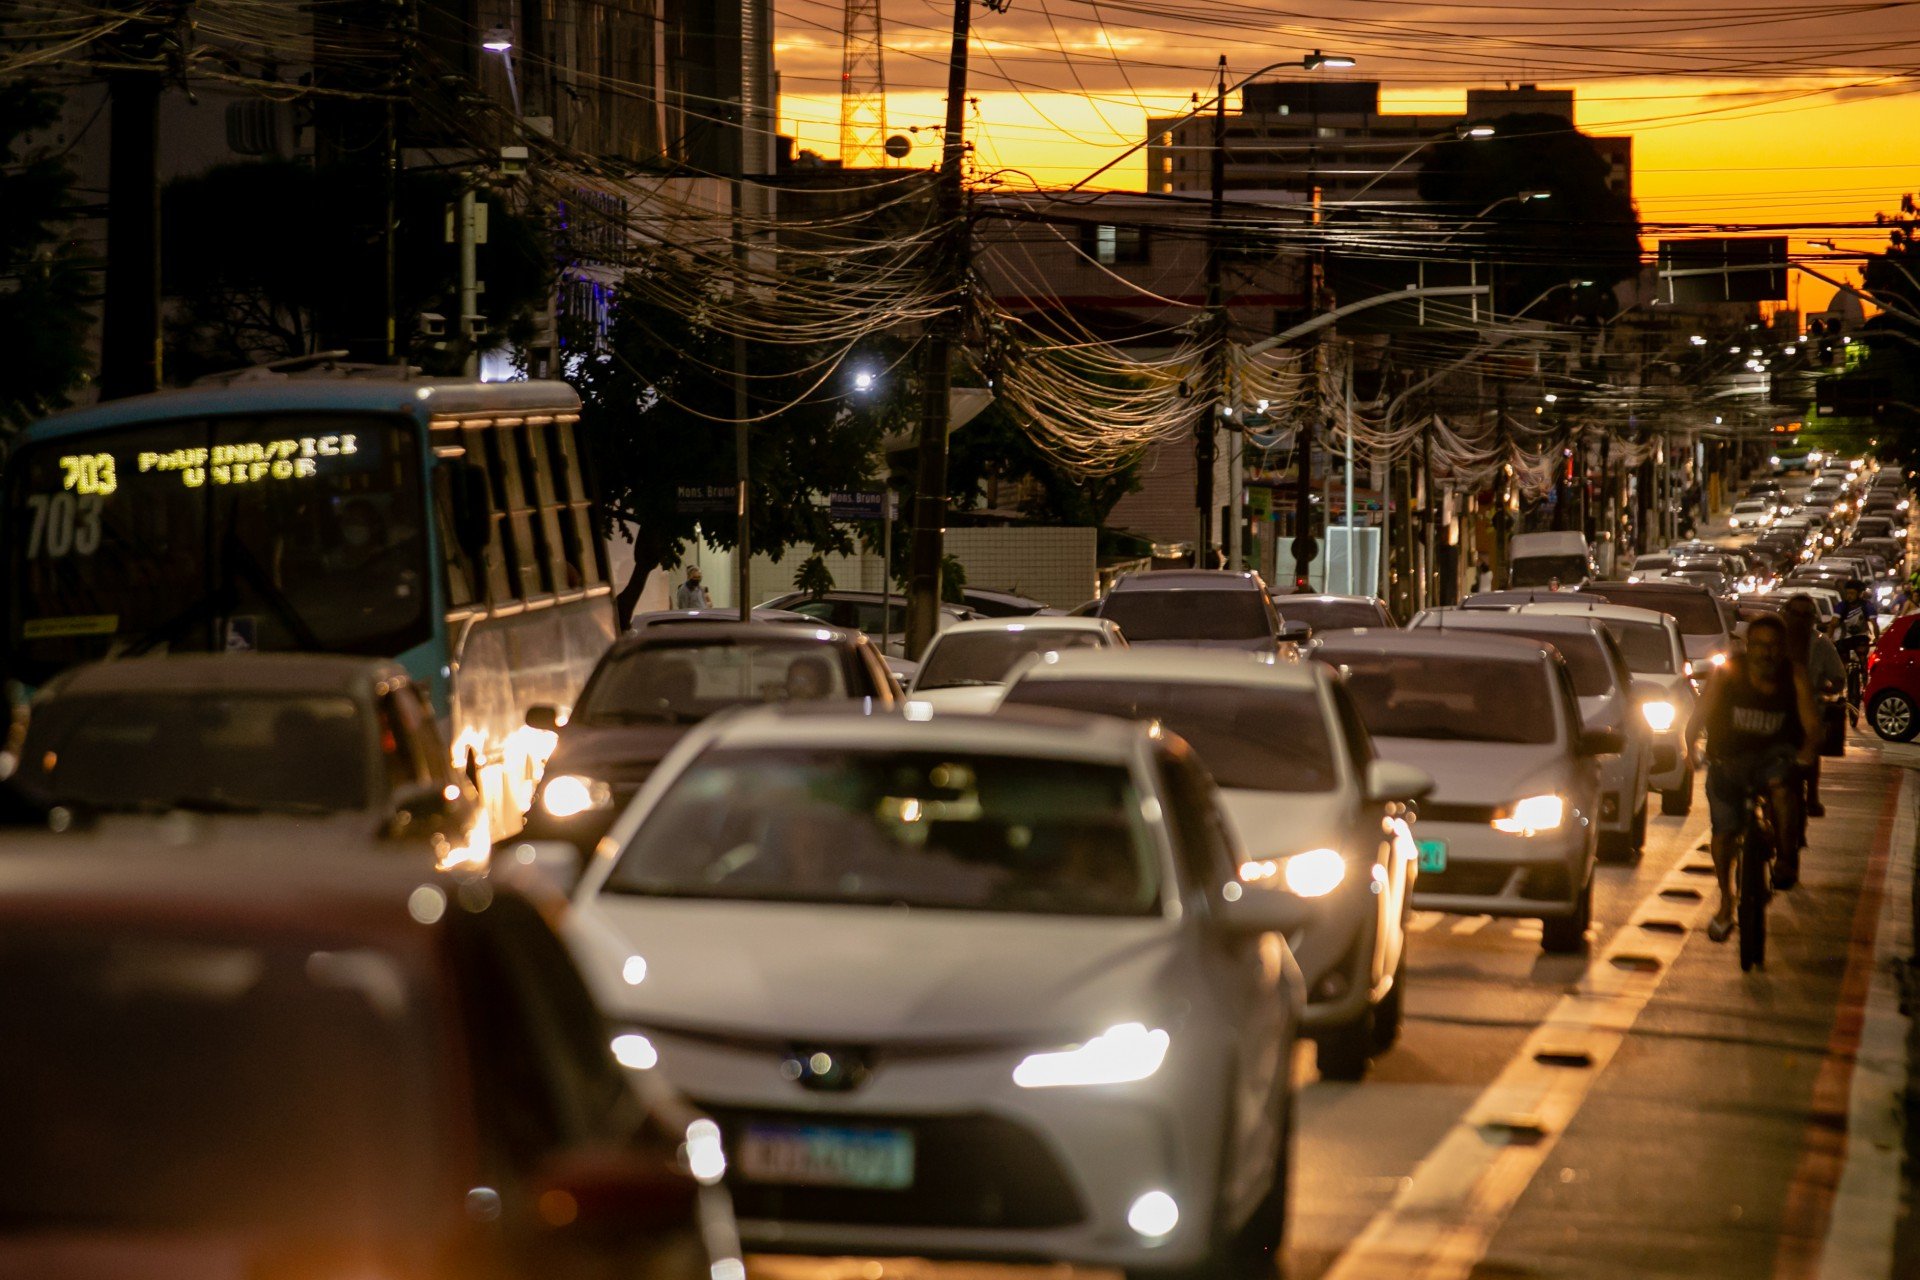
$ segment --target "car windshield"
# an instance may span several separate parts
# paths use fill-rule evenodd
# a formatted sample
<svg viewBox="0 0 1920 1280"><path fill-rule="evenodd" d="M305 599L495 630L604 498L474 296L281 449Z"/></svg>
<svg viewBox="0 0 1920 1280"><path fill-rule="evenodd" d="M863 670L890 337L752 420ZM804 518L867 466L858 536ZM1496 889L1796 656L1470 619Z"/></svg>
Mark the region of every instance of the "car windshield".
<svg viewBox="0 0 1920 1280"><path fill-rule="evenodd" d="M1629 672L1637 674L1675 674L1671 639L1665 626L1657 623L1602 619L1603 624L1618 646Z"/></svg>
<svg viewBox="0 0 1920 1280"><path fill-rule="evenodd" d="M1232 683L1210 684L1192 681L1171 681L1041 678L1020 680L1008 693L1009 704L1038 705L1159 722L1192 745L1220 787L1286 793L1325 792L1336 786L1337 774L1325 712L1316 691Z"/></svg>
<svg viewBox="0 0 1920 1280"><path fill-rule="evenodd" d="M1263 594L1256 590L1199 590L1132 590L1111 592L1103 603L1099 615L1116 623L1131 643L1163 641L1239 641L1265 639L1273 635Z"/></svg>
<svg viewBox="0 0 1920 1280"><path fill-rule="evenodd" d="M202 927L174 934L90 921L85 928L41 925L0 929L0 1070L8 1089L0 1179L0 1220L11 1233L212 1230L309 1235L339 1242L391 1236L429 1222L440 1186L436 1114L448 1082L436 1068L431 1013L413 976L394 955L369 948L221 939Z"/></svg>
<svg viewBox="0 0 1920 1280"><path fill-rule="evenodd" d="M1320 659L1337 665L1344 674L1369 732L1374 736L1495 743L1548 744L1557 738L1548 668L1541 662L1447 654L1322 653Z"/></svg>
<svg viewBox="0 0 1920 1280"><path fill-rule="evenodd" d="M844 748L768 747L712 750L693 763L661 799L623 852L606 885L611 892L672 897L859 905L1086 916L1142 916L1157 913L1161 902L1160 862L1131 773L1123 765L971 751L875 751Z"/></svg>
<svg viewBox="0 0 1920 1280"><path fill-rule="evenodd" d="M359 705L345 696L284 693L230 693L202 690L55 695L36 706L22 753L20 785L57 802L113 811L201 808L211 811L329 812L368 808L375 738Z"/></svg>
<svg viewBox="0 0 1920 1280"><path fill-rule="evenodd" d="M417 438L404 420L372 415L307 413L215 418L155 424L24 446L8 464L10 643L21 670L31 679L125 651L292 650L390 656L427 640L431 634L425 503Z"/></svg>
<svg viewBox="0 0 1920 1280"><path fill-rule="evenodd" d="M1517 635L1552 645L1565 659L1578 697L1604 696L1614 691L1614 678L1603 643L1594 633L1530 627L1525 623L1523 615L1514 615L1514 624L1487 629L1497 630L1500 634Z"/></svg>
<svg viewBox="0 0 1920 1280"><path fill-rule="evenodd" d="M589 680L573 719L593 727L646 723L692 724L724 709L745 704L832 699L848 696L844 668L837 649L810 639L788 639L774 633L765 639L665 639L609 655Z"/></svg>
<svg viewBox="0 0 1920 1280"><path fill-rule="evenodd" d="M1009 630L951 633L938 637L915 682L915 690L1003 684L1014 667L1033 655L1098 646L1099 634L1085 630L1029 628Z"/></svg>
<svg viewBox="0 0 1920 1280"><path fill-rule="evenodd" d="M1388 626L1391 622L1383 621L1379 607L1370 601L1332 600L1286 597L1275 599L1275 604L1285 622L1289 624L1305 624L1317 632Z"/></svg>
<svg viewBox="0 0 1920 1280"><path fill-rule="evenodd" d="M1583 582L1588 575L1588 565L1585 557L1577 554L1565 555L1544 555L1517 557L1512 561L1510 572L1510 586L1516 588L1547 586L1557 583L1572 585Z"/></svg>
<svg viewBox="0 0 1920 1280"><path fill-rule="evenodd" d="M1675 619L1683 635L1724 635L1724 620L1712 595L1679 589L1662 591L1637 590L1608 583L1595 583L1581 589L1587 594L1594 595L1615 604L1650 609L1667 614Z"/></svg>

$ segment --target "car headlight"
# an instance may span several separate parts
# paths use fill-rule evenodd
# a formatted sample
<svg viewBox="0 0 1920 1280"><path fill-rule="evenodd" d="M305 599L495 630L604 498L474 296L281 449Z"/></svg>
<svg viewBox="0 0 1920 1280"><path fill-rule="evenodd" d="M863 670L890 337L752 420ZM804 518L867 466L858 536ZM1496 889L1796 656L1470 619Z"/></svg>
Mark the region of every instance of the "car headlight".
<svg viewBox="0 0 1920 1280"><path fill-rule="evenodd" d="M1314 898L1325 896L1333 891L1344 881L1347 870L1346 860L1338 851L1331 848L1317 848L1279 860L1280 873L1288 890L1301 897Z"/></svg>
<svg viewBox="0 0 1920 1280"><path fill-rule="evenodd" d="M1777 454L1770 457L1770 464L1776 466L1780 465L1781 459Z"/></svg>
<svg viewBox="0 0 1920 1280"><path fill-rule="evenodd" d="M1140 1022L1117 1024L1084 1043L1068 1049L1031 1054L1022 1060L1012 1073L1015 1085L1025 1088L1108 1085L1130 1083L1146 1079L1159 1071L1170 1046L1170 1035L1164 1030L1148 1028Z"/></svg>
<svg viewBox="0 0 1920 1280"><path fill-rule="evenodd" d="M1723 667L1727 661L1727 656L1725 652L1716 651L1710 654L1708 660L1711 666L1715 668Z"/></svg>
<svg viewBox="0 0 1920 1280"><path fill-rule="evenodd" d="M1505 813L1492 819L1492 827L1503 832L1527 835L1558 829L1565 818L1565 803L1560 796L1553 794L1541 794L1520 799L1506 809Z"/></svg>
<svg viewBox="0 0 1920 1280"><path fill-rule="evenodd" d="M1676 708L1669 700L1649 700L1641 704L1641 713L1648 724L1656 733L1665 733L1671 730L1677 718Z"/></svg>
<svg viewBox="0 0 1920 1280"><path fill-rule="evenodd" d="M547 781L541 792L541 807L549 816L559 819L570 818L592 810L607 809L612 803L611 789L606 782L574 774L561 774Z"/></svg>

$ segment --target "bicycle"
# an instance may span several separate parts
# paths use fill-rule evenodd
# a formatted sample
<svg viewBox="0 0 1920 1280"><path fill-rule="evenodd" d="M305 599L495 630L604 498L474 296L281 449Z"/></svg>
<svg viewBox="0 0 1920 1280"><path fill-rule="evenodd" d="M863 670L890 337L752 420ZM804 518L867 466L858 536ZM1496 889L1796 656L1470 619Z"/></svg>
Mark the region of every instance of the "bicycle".
<svg viewBox="0 0 1920 1280"><path fill-rule="evenodd" d="M1746 823L1734 847L1735 864L1730 877L1738 894L1736 912L1740 962L1743 973L1764 966L1766 946L1766 909L1772 893L1772 877L1780 846L1778 824L1768 789L1760 787L1749 797Z"/></svg>

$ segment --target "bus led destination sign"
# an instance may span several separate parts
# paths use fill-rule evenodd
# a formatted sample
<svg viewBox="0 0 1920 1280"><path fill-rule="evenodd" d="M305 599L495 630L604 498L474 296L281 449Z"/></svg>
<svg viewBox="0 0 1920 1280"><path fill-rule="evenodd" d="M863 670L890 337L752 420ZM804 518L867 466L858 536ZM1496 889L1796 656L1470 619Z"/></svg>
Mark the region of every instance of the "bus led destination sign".
<svg viewBox="0 0 1920 1280"><path fill-rule="evenodd" d="M140 452L135 457L138 472L177 473L186 488L200 488L209 481L221 485L293 480L315 477L323 459L356 455L358 451L357 436L345 433L259 442L247 442L160 452ZM107 474L112 475L111 455L97 455L107 459ZM61 459L63 469L69 460Z"/></svg>

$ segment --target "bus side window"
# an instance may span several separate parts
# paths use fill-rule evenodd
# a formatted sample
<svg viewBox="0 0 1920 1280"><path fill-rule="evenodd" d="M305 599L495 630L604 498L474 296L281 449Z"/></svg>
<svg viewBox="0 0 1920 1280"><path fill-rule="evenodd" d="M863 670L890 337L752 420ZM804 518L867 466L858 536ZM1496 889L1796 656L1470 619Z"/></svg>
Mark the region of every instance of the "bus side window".
<svg viewBox="0 0 1920 1280"><path fill-rule="evenodd" d="M566 509L560 516L568 564L579 575L582 586L598 585L608 580L603 550L594 528L591 509L591 496L586 487L581 461L581 446L577 436L577 423L571 419L559 419L548 429L550 436L550 452L559 499Z"/></svg>
<svg viewBox="0 0 1920 1280"><path fill-rule="evenodd" d="M527 500L528 486L523 476L518 438L526 429L523 424L498 425L489 433L490 457L500 469L500 509L505 514L513 577L517 580L516 597L525 598L552 591L551 584L547 582L534 534L531 508Z"/></svg>
<svg viewBox="0 0 1920 1280"><path fill-rule="evenodd" d="M479 603L474 570L478 567L463 553L459 541L454 490L456 461L452 466L444 463L435 467L432 473L432 488L435 520L443 563L445 567L448 602L449 608L462 608Z"/></svg>
<svg viewBox="0 0 1920 1280"><path fill-rule="evenodd" d="M523 479L526 483L526 499L534 509L533 522L535 539L541 563L551 590L561 590L580 585L570 579L561 541L552 464L547 452L547 433L545 424L531 423L515 432L520 454Z"/></svg>
<svg viewBox="0 0 1920 1280"><path fill-rule="evenodd" d="M488 479L487 490L494 511L486 554L486 570L489 600L502 602L514 596L508 575L509 560L503 540L503 523L498 513L503 506L498 468L487 445L492 430L484 427L466 427L462 433L466 447L466 460L469 466L478 468Z"/></svg>

